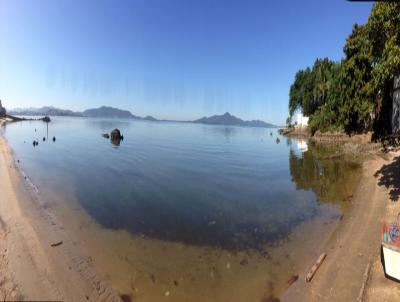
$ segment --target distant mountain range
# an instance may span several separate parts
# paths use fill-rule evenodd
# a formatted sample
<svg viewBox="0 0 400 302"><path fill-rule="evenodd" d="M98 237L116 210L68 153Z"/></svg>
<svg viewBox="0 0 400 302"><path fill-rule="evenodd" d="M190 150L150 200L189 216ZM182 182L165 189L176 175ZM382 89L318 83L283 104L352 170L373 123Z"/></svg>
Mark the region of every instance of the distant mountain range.
<svg viewBox="0 0 400 302"><path fill-rule="evenodd" d="M131 113L131 112L127 110L123 110L111 107L103 106L99 107L101 108L89 109L88 109L82 112L83 116L90 117L98 117L117 118L139 118Z"/></svg>
<svg viewBox="0 0 400 302"><path fill-rule="evenodd" d="M9 111L9 115L36 116L41 116L45 115L52 116L66 116L87 117L91 117L95 118L99 117L106 118L129 118L153 121L159 121L159 120L151 116L142 117L134 115L129 111L107 106L102 106L98 108L88 109L82 112L76 112L71 110L61 109L49 106L38 108L17 108ZM222 115L214 115L210 117L205 117L192 121L187 122L216 125L226 125L250 127L254 127L273 128L278 126L258 120L246 121L236 117L227 112Z"/></svg>
<svg viewBox="0 0 400 302"><path fill-rule="evenodd" d="M158 120L151 116L141 117L133 115L130 111L124 110L119 109L114 107L102 106L98 108L88 109L82 112L78 112L70 110L61 109L50 106L47 106L39 108L17 108L9 111L9 115L35 116L40 116L44 115L53 116L65 116L88 117L92 117L115 118L130 118L148 120Z"/></svg>
<svg viewBox="0 0 400 302"><path fill-rule="evenodd" d="M230 125L234 126L255 127L272 128L279 127L272 124L264 122L265 121L256 120L246 121L236 117L227 112L225 114L221 115L214 115L210 117L204 117L194 121L192 122L197 123L205 124L218 125Z"/></svg>
<svg viewBox="0 0 400 302"><path fill-rule="evenodd" d="M83 116L82 112L75 112L71 110L69 110L61 109L50 106L44 106L46 107L36 108L31 107L29 108L16 108L12 110L8 110L8 113L11 115L35 116L49 115L50 116Z"/></svg>

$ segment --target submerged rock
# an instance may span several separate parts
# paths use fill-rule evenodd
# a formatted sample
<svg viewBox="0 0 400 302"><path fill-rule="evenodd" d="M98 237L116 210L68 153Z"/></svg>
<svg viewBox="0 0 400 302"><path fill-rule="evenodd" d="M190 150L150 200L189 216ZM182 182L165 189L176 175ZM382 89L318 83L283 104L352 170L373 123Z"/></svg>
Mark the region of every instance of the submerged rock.
<svg viewBox="0 0 400 302"><path fill-rule="evenodd" d="M110 137L111 136L107 133L104 133L101 135L105 138L109 139Z"/></svg>

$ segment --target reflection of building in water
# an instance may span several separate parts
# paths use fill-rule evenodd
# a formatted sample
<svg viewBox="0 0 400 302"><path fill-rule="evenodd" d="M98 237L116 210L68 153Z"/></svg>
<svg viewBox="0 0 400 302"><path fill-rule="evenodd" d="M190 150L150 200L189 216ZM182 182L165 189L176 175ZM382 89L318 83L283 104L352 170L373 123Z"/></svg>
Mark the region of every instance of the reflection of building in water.
<svg viewBox="0 0 400 302"><path fill-rule="evenodd" d="M297 140L297 147L300 151L305 152L308 150L308 145L306 140L298 139Z"/></svg>
<svg viewBox="0 0 400 302"><path fill-rule="evenodd" d="M301 159L303 155L303 153L308 151L308 145L307 140L298 138L294 139L289 141L291 142L289 143L291 152L298 158Z"/></svg>

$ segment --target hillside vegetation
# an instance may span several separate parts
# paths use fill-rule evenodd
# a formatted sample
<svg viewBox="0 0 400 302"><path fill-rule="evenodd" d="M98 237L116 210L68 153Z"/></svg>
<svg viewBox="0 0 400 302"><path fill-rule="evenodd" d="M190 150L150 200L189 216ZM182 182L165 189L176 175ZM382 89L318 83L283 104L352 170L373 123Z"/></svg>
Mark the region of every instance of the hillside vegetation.
<svg viewBox="0 0 400 302"><path fill-rule="evenodd" d="M291 124L294 113L300 108L305 115L310 116L310 127L313 132L317 130L325 131L329 130L344 131L348 133L374 131L375 136L385 135L391 132L391 116L393 81L395 77L400 75L400 2L378 2L373 5L367 24L361 25L355 24L343 47L344 57L340 62L333 61L328 58L317 59L312 67L300 70L296 73L294 81L290 88L289 97L289 116L286 123Z"/></svg>

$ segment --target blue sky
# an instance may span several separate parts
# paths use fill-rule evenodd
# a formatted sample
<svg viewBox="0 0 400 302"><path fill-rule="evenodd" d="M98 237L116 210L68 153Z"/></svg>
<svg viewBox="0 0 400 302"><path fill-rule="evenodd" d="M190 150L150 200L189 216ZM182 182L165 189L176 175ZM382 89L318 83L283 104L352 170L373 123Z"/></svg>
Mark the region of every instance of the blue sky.
<svg viewBox="0 0 400 302"><path fill-rule="evenodd" d="M135 114L186 120L228 111L244 119L260 119L282 125L287 117L288 90L297 70L312 64L316 57L329 57L338 61L343 55L342 50L345 39L351 31L352 23L366 23L372 4L367 2L359 3L342 0L279 1L219 0L125 0L110 1L92 0L41 0L37 1L1 0L0 5L0 97L7 108L50 105L78 110L105 105L110 105L130 110Z"/></svg>

